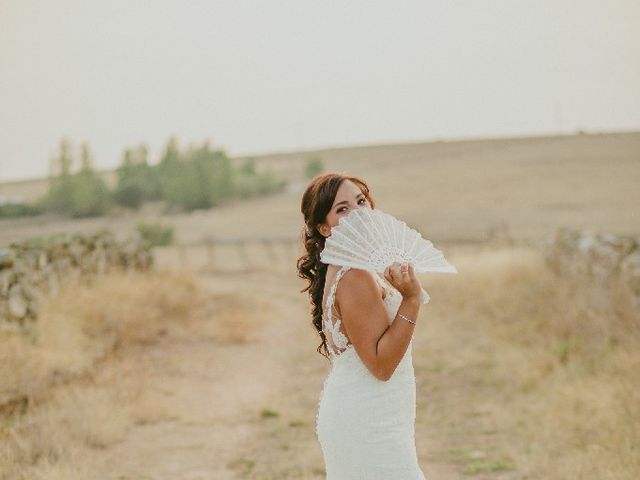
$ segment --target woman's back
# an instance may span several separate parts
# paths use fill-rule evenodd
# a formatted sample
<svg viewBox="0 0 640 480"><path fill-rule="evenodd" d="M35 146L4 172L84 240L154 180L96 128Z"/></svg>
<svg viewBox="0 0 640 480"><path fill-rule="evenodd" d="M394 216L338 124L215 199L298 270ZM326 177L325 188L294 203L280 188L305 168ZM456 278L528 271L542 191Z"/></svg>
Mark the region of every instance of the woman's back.
<svg viewBox="0 0 640 480"><path fill-rule="evenodd" d="M416 388L414 371L412 363L412 341L391 377L386 381L376 378L363 362L346 334L338 309L334 307L335 293L340 280L349 267L340 267L332 277L328 271L323 306L323 331L326 336L332 364L331 370L326 379L320 397L316 421L316 433L324 454L327 479L391 479L403 480L426 479L417 462L415 446L415 420ZM384 302L391 324L403 298L398 291L376 275L379 284L385 291Z"/></svg>

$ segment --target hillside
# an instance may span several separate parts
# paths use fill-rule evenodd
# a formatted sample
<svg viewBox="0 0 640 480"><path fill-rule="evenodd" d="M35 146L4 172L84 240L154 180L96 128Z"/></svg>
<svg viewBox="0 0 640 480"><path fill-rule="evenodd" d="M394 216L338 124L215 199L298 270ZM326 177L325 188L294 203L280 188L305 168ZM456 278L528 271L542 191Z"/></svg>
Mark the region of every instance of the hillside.
<svg viewBox="0 0 640 480"><path fill-rule="evenodd" d="M485 239L490 229L503 228L518 239L538 239L557 226L568 226L622 234L640 233L640 188L640 132L627 133L477 140L337 148L305 152L274 154L255 157L257 168L270 168L291 180L291 188L286 192L268 197L230 204L204 212L160 216L154 208L103 218L75 220L46 217L0 220L0 245L28 236L74 230L89 232L106 226L118 230L129 230L141 219L153 219L176 226L178 241L192 241L213 233L219 236L244 236L261 235L296 236L300 225L299 200L305 181L302 177L305 160L313 155L321 158L326 169L345 172L363 177L369 184L379 208L403 217L410 224L437 240L455 242L473 242ZM47 189L45 180L0 184L1 194L33 197Z"/></svg>

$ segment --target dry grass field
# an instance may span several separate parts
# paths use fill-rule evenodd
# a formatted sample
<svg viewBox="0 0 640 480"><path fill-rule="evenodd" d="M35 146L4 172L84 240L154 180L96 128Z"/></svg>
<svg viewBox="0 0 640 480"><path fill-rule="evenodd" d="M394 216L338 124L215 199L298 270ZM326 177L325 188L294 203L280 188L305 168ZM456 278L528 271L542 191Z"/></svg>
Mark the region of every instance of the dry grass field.
<svg viewBox="0 0 640 480"><path fill-rule="evenodd" d="M582 227L604 232L640 234L640 133L367 147L319 152L327 169L349 172L366 178L381 209L396 214L424 232L458 269L458 275L421 274L432 302L422 307L413 343L418 393L416 440L421 466L430 480L474 479L627 480L640 479L640 325L586 314L572 299L571 290L551 272L534 244L558 226ZM314 433L315 411L329 363L315 352L318 337L310 325L309 306L294 268L297 251L278 251L275 264L258 249L251 252L254 268L236 268L231 257L225 271L200 270L205 255L192 251L187 271L171 248L156 251L156 273L111 275L87 285L70 285L44 306L36 331L26 340L5 333L0 342L0 392L21 392L30 402L16 405L0 419L0 480L185 479L324 479L321 452ZM224 206L212 211L152 218L175 226L179 242L207 236L296 236L301 225L298 188L277 195ZM0 243L59 230L88 231L105 225L125 232L151 211L123 217L76 221L47 218L0 221ZM305 155L287 154L256 159L300 182ZM484 241L492 228L502 225L516 241L516 246Z"/></svg>

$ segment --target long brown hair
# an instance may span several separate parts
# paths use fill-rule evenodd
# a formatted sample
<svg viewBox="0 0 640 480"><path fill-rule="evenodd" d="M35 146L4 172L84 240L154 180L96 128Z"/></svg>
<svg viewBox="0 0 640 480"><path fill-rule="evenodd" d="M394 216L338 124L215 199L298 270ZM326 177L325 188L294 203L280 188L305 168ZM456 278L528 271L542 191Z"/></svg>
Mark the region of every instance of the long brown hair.
<svg viewBox="0 0 640 480"><path fill-rule="evenodd" d="M318 175L312 179L302 196L301 205L301 211L304 217L305 225L301 233L301 240L306 251L297 261L298 276L309 281L309 285L299 292L308 291L312 306L312 323L321 339L316 351L329 359L329 353L325 335L322 329L322 302L327 269L327 264L322 263L320 259L320 252L324 249L325 238L317 229L318 224L326 223L326 216L330 211L341 183L345 180L350 180L358 186L374 209L375 204L370 194L367 184L360 178L333 172Z"/></svg>

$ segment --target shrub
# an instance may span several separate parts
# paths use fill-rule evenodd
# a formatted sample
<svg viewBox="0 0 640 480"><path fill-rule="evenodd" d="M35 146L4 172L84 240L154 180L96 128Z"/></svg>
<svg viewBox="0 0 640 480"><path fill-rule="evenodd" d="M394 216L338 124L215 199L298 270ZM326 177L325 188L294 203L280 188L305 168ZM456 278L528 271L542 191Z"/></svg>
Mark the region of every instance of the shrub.
<svg viewBox="0 0 640 480"><path fill-rule="evenodd" d="M307 160L305 167L305 178L309 179L313 178L324 170L324 167L320 158L316 157L312 157Z"/></svg>
<svg viewBox="0 0 640 480"><path fill-rule="evenodd" d="M152 246L162 246L171 245L174 240L174 228L171 226L167 226L157 223L138 223L136 228L144 240L148 242Z"/></svg>
<svg viewBox="0 0 640 480"><path fill-rule="evenodd" d="M14 217L36 215L42 213L42 208L37 205L34 205L22 203L8 203L6 204L0 205L0 218L4 217L6 218L10 217Z"/></svg>

